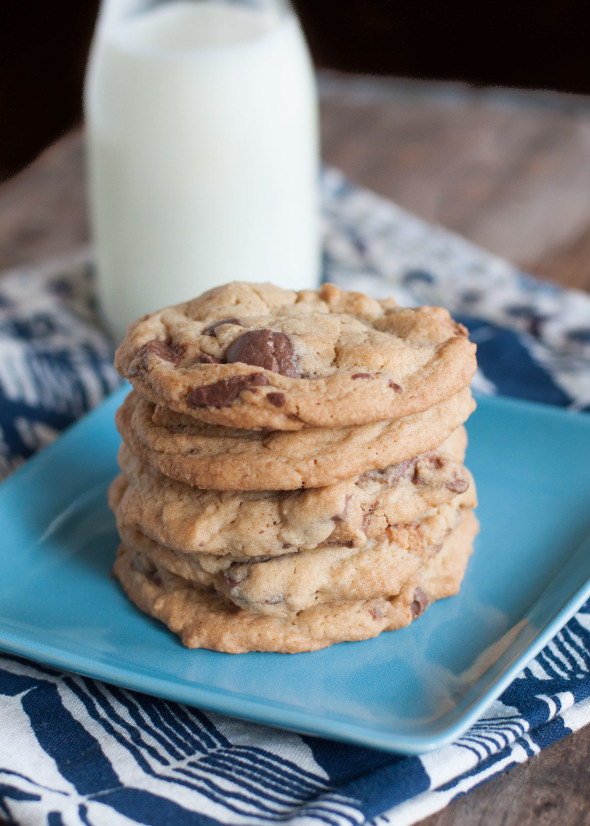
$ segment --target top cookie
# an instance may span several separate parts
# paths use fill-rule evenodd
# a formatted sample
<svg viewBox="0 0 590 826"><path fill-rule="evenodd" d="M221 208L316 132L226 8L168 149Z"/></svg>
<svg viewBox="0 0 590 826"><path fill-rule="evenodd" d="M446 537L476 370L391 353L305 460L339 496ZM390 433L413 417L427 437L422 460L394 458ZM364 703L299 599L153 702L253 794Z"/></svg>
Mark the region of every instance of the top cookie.
<svg viewBox="0 0 590 826"><path fill-rule="evenodd" d="M195 300L159 311L134 322L116 353L115 367L150 401L207 422L245 429L299 430L304 427L339 427L389 420L418 413L451 396L468 385L476 368L475 345L468 340L466 328L454 322L446 310L436 307L402 308L392 299L377 301L359 293L345 292L332 285L324 285L317 291L287 291L271 285L236 282L210 291Z"/></svg>

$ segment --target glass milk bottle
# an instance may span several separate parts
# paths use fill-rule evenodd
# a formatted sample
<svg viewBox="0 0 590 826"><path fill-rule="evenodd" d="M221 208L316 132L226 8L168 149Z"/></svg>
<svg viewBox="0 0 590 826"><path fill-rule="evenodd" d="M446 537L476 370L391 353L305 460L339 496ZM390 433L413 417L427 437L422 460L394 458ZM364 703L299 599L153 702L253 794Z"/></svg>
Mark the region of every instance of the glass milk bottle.
<svg viewBox="0 0 590 826"><path fill-rule="evenodd" d="M293 290L316 286L319 278L317 94L310 60L298 20L283 0L103 0L87 73L85 101L89 161L91 214L96 249L98 297L103 319L116 338L121 339L128 324L140 315L193 297L207 289L233 280L268 281Z"/></svg>

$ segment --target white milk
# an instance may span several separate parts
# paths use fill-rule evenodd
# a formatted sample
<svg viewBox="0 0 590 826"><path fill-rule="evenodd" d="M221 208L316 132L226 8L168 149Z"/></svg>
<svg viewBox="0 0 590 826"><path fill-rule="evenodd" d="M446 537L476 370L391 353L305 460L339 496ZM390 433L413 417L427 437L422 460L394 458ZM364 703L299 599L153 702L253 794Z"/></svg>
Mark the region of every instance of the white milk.
<svg viewBox="0 0 590 826"><path fill-rule="evenodd" d="M307 51L296 18L289 13L271 15L230 5L175 0L136 17L112 23L108 4L95 38L87 79L86 105L93 226L97 251L99 300L104 318L116 337L121 339L128 323L144 313L190 298L212 287L232 280L267 281L297 289L316 286L320 272L317 215L317 134L315 85Z"/></svg>

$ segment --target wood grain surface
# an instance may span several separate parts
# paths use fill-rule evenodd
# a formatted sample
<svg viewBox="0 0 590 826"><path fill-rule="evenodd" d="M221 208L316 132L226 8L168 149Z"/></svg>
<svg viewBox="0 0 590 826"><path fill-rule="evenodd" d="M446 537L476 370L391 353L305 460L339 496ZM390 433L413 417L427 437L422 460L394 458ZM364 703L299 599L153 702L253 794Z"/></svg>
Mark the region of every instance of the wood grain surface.
<svg viewBox="0 0 590 826"><path fill-rule="evenodd" d="M320 79L323 159L343 170L351 179L386 196L428 220L440 223L541 277L590 291L590 102L586 98L545 93L513 92L323 74ZM549 747L539 755L473 791L423 822L425 826L584 826L590 823L590 726ZM54 145L21 174L0 186L0 270L50 256L57 256L89 241L88 223L85 205L83 135L78 130Z"/></svg>
<svg viewBox="0 0 590 826"><path fill-rule="evenodd" d="M590 291L590 99L571 95L476 89L459 85L436 85L417 82L353 78L324 74L321 79L323 158L348 173L354 180L388 197L427 220L441 224L539 276Z"/></svg>

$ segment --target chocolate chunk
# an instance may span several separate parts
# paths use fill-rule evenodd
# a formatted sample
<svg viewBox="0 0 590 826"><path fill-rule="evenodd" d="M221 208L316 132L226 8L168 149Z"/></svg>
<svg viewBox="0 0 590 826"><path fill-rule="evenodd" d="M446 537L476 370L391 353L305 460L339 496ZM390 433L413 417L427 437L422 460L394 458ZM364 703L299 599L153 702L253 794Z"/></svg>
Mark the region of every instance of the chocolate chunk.
<svg viewBox="0 0 590 826"><path fill-rule="evenodd" d="M219 364L222 362L217 358L206 353L201 353L196 360L198 364Z"/></svg>
<svg viewBox="0 0 590 826"><path fill-rule="evenodd" d="M469 480L465 478L457 477L456 478L449 480L445 485L446 488L452 492L458 494L465 492L469 486Z"/></svg>
<svg viewBox="0 0 590 826"><path fill-rule="evenodd" d="M422 589L416 588L414 592L414 599L410 606L411 614L414 619L420 616L428 606L429 602L428 597Z"/></svg>
<svg viewBox="0 0 590 826"><path fill-rule="evenodd" d="M392 487L398 484L398 483L407 473L411 467L415 466L415 460L408 459L384 469L385 480L388 485Z"/></svg>
<svg viewBox="0 0 590 826"><path fill-rule="evenodd" d="M218 321L203 331L203 335L212 336L216 336L216 328L222 325L227 324L231 324L239 326L242 326L241 321L236 318L226 318Z"/></svg>
<svg viewBox="0 0 590 826"><path fill-rule="evenodd" d="M354 374L350 377L354 380L361 379L371 379L372 375L368 373L356 373L358 374Z"/></svg>
<svg viewBox="0 0 590 826"><path fill-rule="evenodd" d="M403 390L401 386L391 380L389 380L388 385L390 388L394 390L394 392L398 393L399 392L403 392Z"/></svg>
<svg viewBox="0 0 590 826"><path fill-rule="evenodd" d="M249 331L236 338L228 348L226 354L227 363L239 362L256 366L289 377L299 377L296 368L296 357L290 339L286 334L267 329Z"/></svg>
<svg viewBox="0 0 590 826"><path fill-rule="evenodd" d="M272 404L277 407L282 407L285 405L286 399L284 394L279 392L271 392L266 395L267 400Z"/></svg>
<svg viewBox="0 0 590 826"><path fill-rule="evenodd" d="M154 354L163 360L172 363L175 367L178 366L186 350L186 345L182 344L173 344L169 341L154 339L144 345L144 359L150 354Z"/></svg>
<svg viewBox="0 0 590 826"><path fill-rule="evenodd" d="M231 377L215 383L201 386L193 389L187 395L187 402L192 408L209 407L221 408L229 406L237 399L242 391L248 389L269 384L268 380L264 374L256 373L248 375Z"/></svg>
<svg viewBox="0 0 590 826"><path fill-rule="evenodd" d="M414 469L416 461L415 459L409 459L387 467L383 469L365 472L360 477L361 480L374 480L392 487L396 486L404 476L409 475L408 471Z"/></svg>

